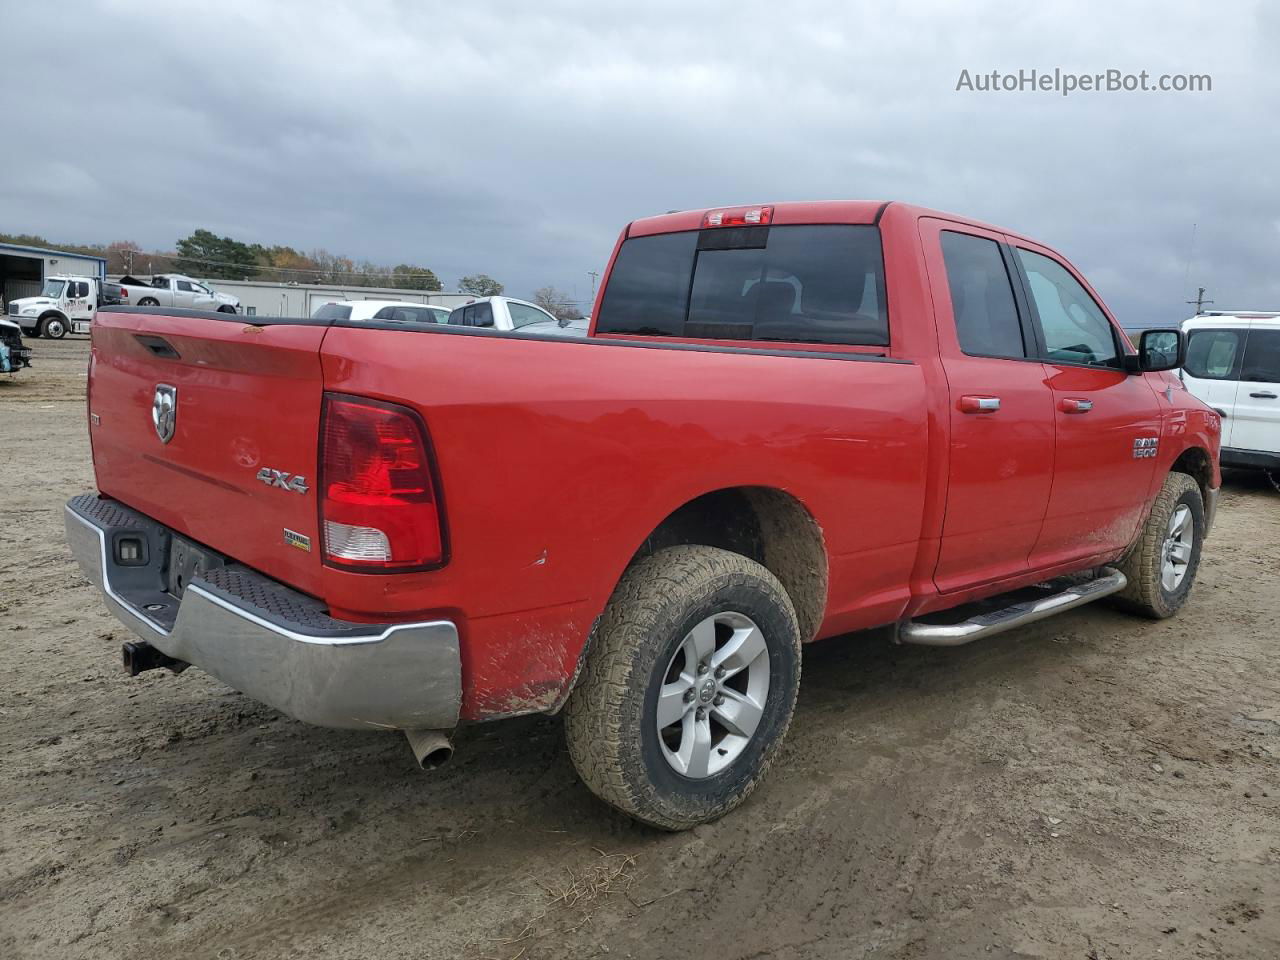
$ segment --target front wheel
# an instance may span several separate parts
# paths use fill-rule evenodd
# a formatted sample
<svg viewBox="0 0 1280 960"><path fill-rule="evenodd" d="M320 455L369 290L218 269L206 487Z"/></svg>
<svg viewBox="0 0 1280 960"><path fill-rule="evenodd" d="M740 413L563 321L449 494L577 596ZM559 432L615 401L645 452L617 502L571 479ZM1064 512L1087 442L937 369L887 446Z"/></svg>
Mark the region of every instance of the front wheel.
<svg viewBox="0 0 1280 960"><path fill-rule="evenodd" d="M1114 598L1126 610L1156 619L1171 617L1183 606L1191 590L1198 570L1205 527L1203 500L1199 486L1192 477L1181 473L1169 473L1135 545L1119 567L1129 580L1127 587Z"/></svg>
<svg viewBox="0 0 1280 960"><path fill-rule="evenodd" d="M702 546L680 546L663 549L633 565L625 574L602 617L582 677L566 706L566 738L573 763L589 789L612 806L647 824L669 830L686 829L721 817L746 799L765 774L790 724L800 677L800 634L792 603L777 578L757 562L728 551Z"/></svg>
<svg viewBox="0 0 1280 960"><path fill-rule="evenodd" d="M41 326L43 336L52 339L60 339L66 336L67 330L67 322L60 317L54 316L43 319Z"/></svg>

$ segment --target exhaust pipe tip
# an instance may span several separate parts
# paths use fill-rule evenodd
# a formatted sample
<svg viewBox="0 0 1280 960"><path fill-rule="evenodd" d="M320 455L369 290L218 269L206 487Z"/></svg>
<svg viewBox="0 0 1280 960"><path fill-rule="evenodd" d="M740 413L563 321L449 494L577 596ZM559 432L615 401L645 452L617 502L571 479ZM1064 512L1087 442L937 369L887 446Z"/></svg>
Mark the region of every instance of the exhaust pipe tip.
<svg viewBox="0 0 1280 960"><path fill-rule="evenodd" d="M425 770L433 770L442 766L451 759L454 749L449 733L441 730L406 730L405 735L420 767Z"/></svg>

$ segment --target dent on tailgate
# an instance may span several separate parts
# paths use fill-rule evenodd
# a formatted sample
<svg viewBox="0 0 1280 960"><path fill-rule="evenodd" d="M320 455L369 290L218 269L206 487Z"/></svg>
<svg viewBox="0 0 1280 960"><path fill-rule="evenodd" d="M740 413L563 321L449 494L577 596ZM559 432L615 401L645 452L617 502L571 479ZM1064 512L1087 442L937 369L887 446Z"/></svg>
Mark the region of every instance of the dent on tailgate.
<svg viewBox="0 0 1280 960"><path fill-rule="evenodd" d="M320 562L314 475L322 388L318 351L327 328L307 325L256 325L197 317L179 317L103 312L94 324L90 430L98 489L194 539L304 591L316 585ZM160 384L177 389L173 436L165 443L153 422L152 408ZM290 490L257 478L263 467L291 475Z"/></svg>

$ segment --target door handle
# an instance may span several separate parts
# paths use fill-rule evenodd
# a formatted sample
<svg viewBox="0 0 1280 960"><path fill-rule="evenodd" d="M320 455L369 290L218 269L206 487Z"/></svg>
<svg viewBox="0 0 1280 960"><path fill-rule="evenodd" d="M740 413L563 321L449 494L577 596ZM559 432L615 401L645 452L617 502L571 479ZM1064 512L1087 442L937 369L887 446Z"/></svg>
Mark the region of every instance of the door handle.
<svg viewBox="0 0 1280 960"><path fill-rule="evenodd" d="M1091 411L1093 407L1093 401L1088 399L1078 398L1063 398L1060 403L1060 408L1064 413L1073 414L1083 414Z"/></svg>
<svg viewBox="0 0 1280 960"><path fill-rule="evenodd" d="M1277 399L1277 395L1275 393L1267 391L1255 392L1250 393L1250 398L1263 399Z"/></svg>
<svg viewBox="0 0 1280 960"><path fill-rule="evenodd" d="M959 398L958 407L961 412L968 414L992 413L998 411L1002 405L999 397L966 395Z"/></svg>

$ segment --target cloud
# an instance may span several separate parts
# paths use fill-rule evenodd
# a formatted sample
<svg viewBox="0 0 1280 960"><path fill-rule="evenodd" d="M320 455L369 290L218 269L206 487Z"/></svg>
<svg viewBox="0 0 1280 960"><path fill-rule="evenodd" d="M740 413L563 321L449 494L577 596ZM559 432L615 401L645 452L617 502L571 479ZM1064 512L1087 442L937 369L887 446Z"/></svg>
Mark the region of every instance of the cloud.
<svg viewBox="0 0 1280 960"><path fill-rule="evenodd" d="M3 80L12 112L0 161L0 229L39 233L59 241L131 239L162 248L199 226L242 239L429 266L448 281L474 271L497 275L517 295L549 283L584 296L626 221L669 209L786 199L901 198L999 223L1059 248L1082 269L1125 323L1141 325L1179 320L1197 284L1222 305L1280 308L1280 193L1274 172L1280 87L1271 66L1280 36L1280 15L1262 3L1186 5L923 3L904 11L873 3L652 3L628 6L549 0L540 4L282 3L226 0L218 4L64 3L61 18L94 39L48 69L50 14L38 4L8 5L4 14L7 43ZM1083 73L1106 70L1212 74L1209 93L957 93L959 72L1056 68Z"/></svg>

